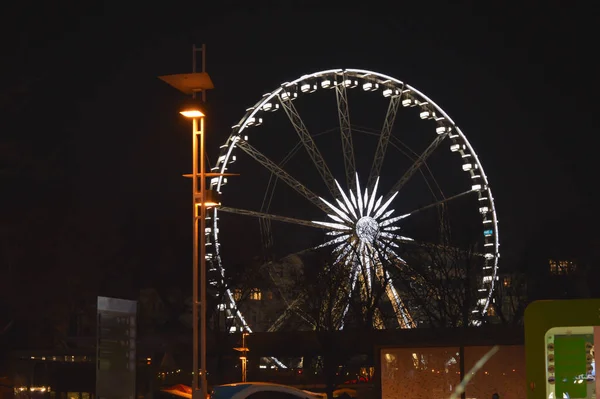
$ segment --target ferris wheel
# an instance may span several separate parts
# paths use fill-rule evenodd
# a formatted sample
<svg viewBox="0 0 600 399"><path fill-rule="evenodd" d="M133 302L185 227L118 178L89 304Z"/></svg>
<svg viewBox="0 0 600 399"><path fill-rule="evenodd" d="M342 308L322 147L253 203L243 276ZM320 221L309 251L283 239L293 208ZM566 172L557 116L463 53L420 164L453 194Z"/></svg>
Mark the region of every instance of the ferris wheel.
<svg viewBox="0 0 600 399"><path fill-rule="evenodd" d="M440 216L457 203L454 219L459 230L468 223L474 225L478 235L476 254L478 260L477 297L471 311L474 316L485 314L492 301L499 256L498 224L492 192L481 162L464 133L440 107L418 90L392 77L371 71L354 69L333 69L310 74L280 85L249 108L224 143L213 172L241 172L241 176L229 182L225 176L211 178L210 187L223 195L223 206L211 210L207 217L207 255L214 285L223 284L229 256L235 251L241 237L227 239L220 231L234 226L244 232L244 241L253 240L265 250L276 252L281 256L311 249L329 250L334 261L350 265L349 284L367 289L380 277L385 277L388 282L385 293L401 329L416 327L412 309L402 296L403 289L381 265L384 258L405 262L402 252L405 246L429 246L454 245L447 240L440 241L439 225L450 223L451 216ZM241 329L251 331L251 326L236 305L234 294L228 289L222 307ZM282 320L277 320L269 330L276 329ZM342 329L347 307L340 318Z"/></svg>

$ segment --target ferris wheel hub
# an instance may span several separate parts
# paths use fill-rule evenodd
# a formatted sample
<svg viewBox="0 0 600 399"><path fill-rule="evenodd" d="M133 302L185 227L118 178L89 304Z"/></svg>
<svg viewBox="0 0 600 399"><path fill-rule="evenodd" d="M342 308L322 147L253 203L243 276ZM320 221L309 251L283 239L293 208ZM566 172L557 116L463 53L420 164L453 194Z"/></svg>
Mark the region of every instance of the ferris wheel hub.
<svg viewBox="0 0 600 399"><path fill-rule="evenodd" d="M366 243L371 244L375 242L379 234L379 225L377 221L373 218L369 216L364 216L357 221L355 227L355 231L358 238L362 241Z"/></svg>

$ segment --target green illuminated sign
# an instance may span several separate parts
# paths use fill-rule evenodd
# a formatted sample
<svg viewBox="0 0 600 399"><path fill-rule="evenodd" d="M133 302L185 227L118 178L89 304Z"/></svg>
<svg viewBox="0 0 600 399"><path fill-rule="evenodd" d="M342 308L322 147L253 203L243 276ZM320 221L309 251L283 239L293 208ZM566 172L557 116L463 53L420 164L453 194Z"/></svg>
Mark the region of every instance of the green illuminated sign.
<svg viewBox="0 0 600 399"><path fill-rule="evenodd" d="M600 354L594 348L600 348L600 299L580 299L576 300L548 300L532 302L525 311L525 347L526 353L527 399L591 399L600 397L600 376L596 377L596 364L600 364Z"/></svg>
<svg viewBox="0 0 600 399"><path fill-rule="evenodd" d="M554 337L554 343L556 398L568 397L572 399L577 398L587 398L587 384L586 375L587 371L586 348L587 341L585 336L579 335L570 336L566 335L558 335Z"/></svg>

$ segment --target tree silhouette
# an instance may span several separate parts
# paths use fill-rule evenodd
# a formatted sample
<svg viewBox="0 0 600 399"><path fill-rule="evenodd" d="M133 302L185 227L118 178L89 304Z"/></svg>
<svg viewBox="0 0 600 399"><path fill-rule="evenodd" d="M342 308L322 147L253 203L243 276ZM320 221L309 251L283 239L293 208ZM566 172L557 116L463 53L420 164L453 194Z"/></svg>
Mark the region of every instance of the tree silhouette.
<svg viewBox="0 0 600 399"><path fill-rule="evenodd" d="M336 374L339 364L343 364L345 354L336 348L334 333L343 327L343 319L350 304L350 299L352 292L350 277L351 272L350 267L343 262L334 262L330 254L324 250L316 250L302 254L303 268L298 285L301 291L300 296L302 300L296 311L306 320L310 323L310 327L316 332L321 348L323 360L322 364L328 398L332 399L336 381Z"/></svg>
<svg viewBox="0 0 600 399"><path fill-rule="evenodd" d="M471 311L475 306L477 298L477 280L482 277L481 267L478 268L479 261L474 254L473 249L463 250L456 248L444 246L432 246L427 248L419 248L406 256L406 263L398 266L393 274L395 279L401 282L403 295L409 308L413 311L413 317L431 327L456 327L468 325L473 319Z"/></svg>
<svg viewBox="0 0 600 399"><path fill-rule="evenodd" d="M526 274L517 272L510 272L508 273L502 273L497 283L493 298L494 300L491 311L487 313L492 321L494 313L500 323L510 325L520 325L523 323L524 311L528 304Z"/></svg>

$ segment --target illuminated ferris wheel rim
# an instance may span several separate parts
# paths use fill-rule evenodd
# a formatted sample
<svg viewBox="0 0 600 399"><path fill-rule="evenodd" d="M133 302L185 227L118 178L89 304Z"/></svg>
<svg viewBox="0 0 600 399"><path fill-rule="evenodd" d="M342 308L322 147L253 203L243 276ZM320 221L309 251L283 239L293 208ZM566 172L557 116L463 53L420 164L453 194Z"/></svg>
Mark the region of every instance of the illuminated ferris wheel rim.
<svg viewBox="0 0 600 399"><path fill-rule="evenodd" d="M232 126L233 130L226 143L221 148L221 153L214 169L224 174L231 159L233 150L238 147L248 128L262 123L261 115L269 113L273 106L281 101L291 101L296 99L299 95L310 94L318 89L330 89L332 85L349 83L346 87L353 88L357 86L360 79L364 91L373 91L381 89L386 97L409 98L416 102L412 106L426 107L434 117L421 119L435 119L439 126L443 126L457 136L461 145L459 150L461 154L466 153L471 157L470 164L471 169L462 169L472 174L478 173L477 177L481 183L477 191L484 192L486 203L485 212L481 206L480 211L491 216L486 232L491 230L492 242L486 245L486 261L492 261L491 274L485 276L479 287L489 286L480 290L485 291L487 295L478 301L477 309L472 312L485 314L491 302L497 275L499 252L499 243L498 224L494 201L488 179L479 158L465 135L449 116L435 102L418 90L393 77L372 71L359 69L330 69L305 75L293 81L284 83L272 92L263 95L261 99L253 106L247 109L245 114L236 125ZM211 186L220 193L224 182L223 177L218 177L211 180ZM218 246L216 244L216 260L222 276L224 271L220 256ZM217 209L214 209L214 231L217 232ZM237 314L245 326L247 326L239 310ZM232 294L228 293L230 301L235 304ZM325 87L326 81L330 83ZM343 79L340 84L339 78Z"/></svg>

